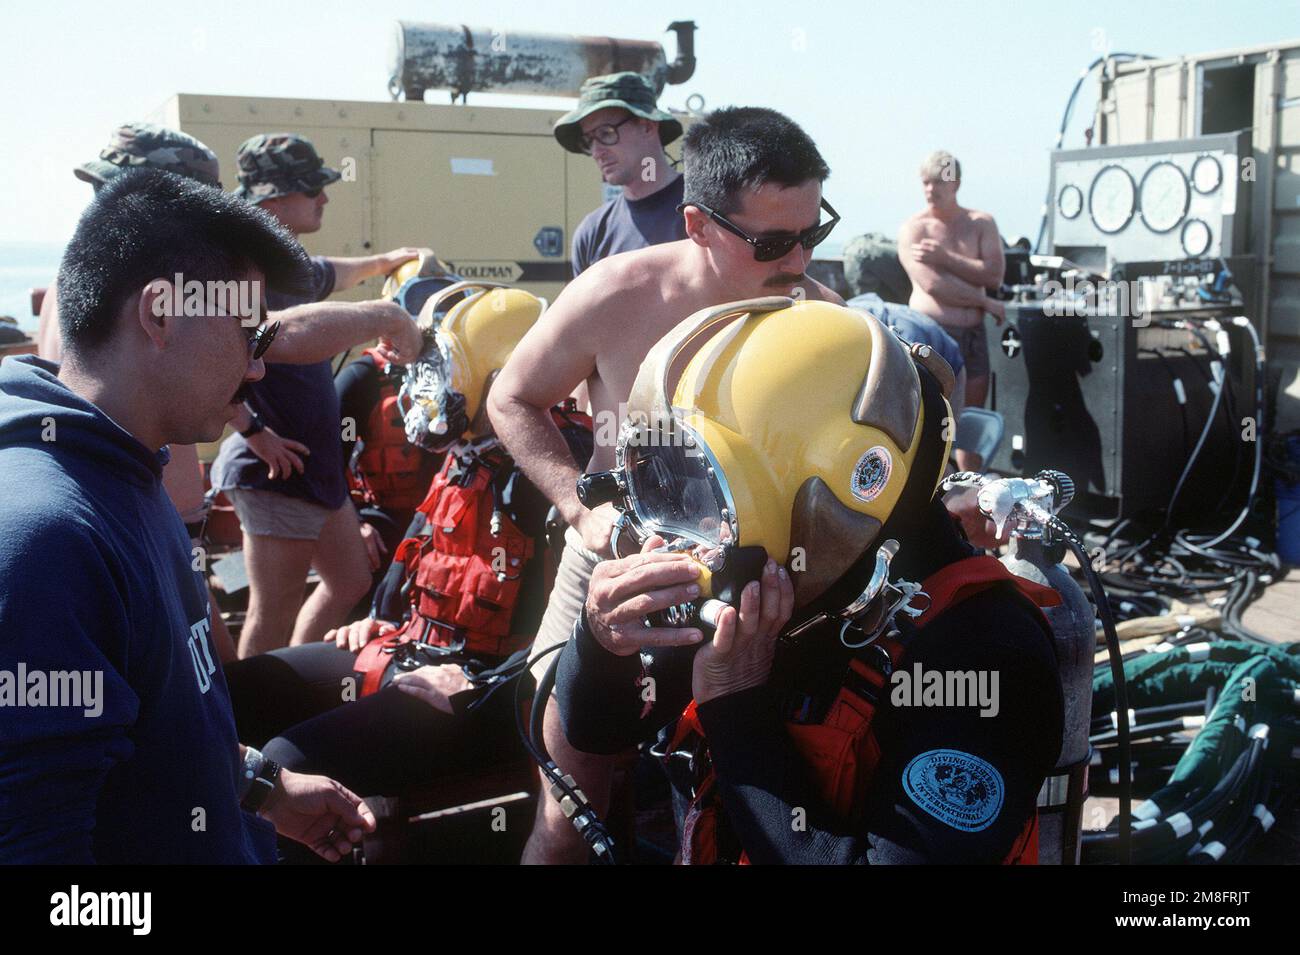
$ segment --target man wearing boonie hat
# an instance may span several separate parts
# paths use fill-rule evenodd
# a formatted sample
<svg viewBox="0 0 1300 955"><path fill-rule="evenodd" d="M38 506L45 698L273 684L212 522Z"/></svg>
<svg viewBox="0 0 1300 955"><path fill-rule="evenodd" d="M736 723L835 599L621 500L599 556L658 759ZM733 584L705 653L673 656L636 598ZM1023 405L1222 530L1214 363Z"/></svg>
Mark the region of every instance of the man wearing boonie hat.
<svg viewBox="0 0 1300 955"><path fill-rule="evenodd" d="M344 425L329 358L308 365L269 361L263 379L247 386L247 406L254 412L248 425L226 439L212 468L212 485L228 494L241 522L249 581L249 608L238 645L241 658L280 647L319 639L328 629L341 625L371 585L371 571L381 564L379 535L361 522L349 498L341 439ZM340 172L326 165L310 141L291 132L254 135L239 147L236 158L239 183L235 193L269 213L296 236L319 232L327 199L325 188L341 179ZM310 295L291 296L268 292L265 305L273 312L311 304L317 311L351 309L358 314L338 343L338 351L365 343L380 334L420 340L412 319L402 307L388 300L322 304L332 293L350 288L371 277L385 275L429 249L401 248L383 254L359 257L312 256L313 283ZM286 438L284 453L269 461L253 448L269 428ZM315 567L321 581L309 598L303 599L308 570Z"/></svg>
<svg viewBox="0 0 1300 955"><path fill-rule="evenodd" d="M610 255L685 238L682 214L677 209L683 198L683 180L663 149L682 135L682 125L674 116L658 108L654 89L645 77L631 71L590 78L581 87L578 106L559 120L554 127L555 138L567 151L592 155L606 184L621 188L620 194L586 216L573 234L572 263L575 277L596 261Z"/></svg>
<svg viewBox="0 0 1300 955"><path fill-rule="evenodd" d="M123 173L139 169L156 169L175 173L219 188L219 162L215 153L200 141L182 132L146 123L130 122L117 128L97 158L74 168L73 173L79 179L91 184L96 192L105 184ZM57 284L53 282L48 286L41 308L37 341L39 357L58 362L61 356L61 345L57 314Z"/></svg>

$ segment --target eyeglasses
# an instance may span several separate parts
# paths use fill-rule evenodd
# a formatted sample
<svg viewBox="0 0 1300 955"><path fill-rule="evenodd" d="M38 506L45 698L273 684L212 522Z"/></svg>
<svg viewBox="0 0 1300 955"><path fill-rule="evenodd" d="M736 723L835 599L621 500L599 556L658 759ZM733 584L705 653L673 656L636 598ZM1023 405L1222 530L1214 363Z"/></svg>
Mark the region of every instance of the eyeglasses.
<svg viewBox="0 0 1300 955"><path fill-rule="evenodd" d="M321 195L323 191L323 187L303 191L303 195L309 199L314 199Z"/></svg>
<svg viewBox="0 0 1300 955"><path fill-rule="evenodd" d="M260 359L267 351L277 335L281 322L276 320L268 325L260 326L252 331L247 337L249 347L252 353L252 360Z"/></svg>
<svg viewBox="0 0 1300 955"><path fill-rule="evenodd" d="M697 207L723 228L745 241L753 247L755 260L762 262L777 260L784 256L798 243L805 249L812 249L826 239L841 218L824 198L820 206L832 217L829 221L812 226L797 234L759 237L751 236L720 213L698 202L685 202L678 206L678 212L690 205Z"/></svg>
<svg viewBox="0 0 1300 955"><path fill-rule="evenodd" d="M603 124L595 128L590 134L586 133L581 134L579 138L579 145L584 153L590 154L593 141L612 146L619 142L619 136L618 127L636 118L633 114L614 124Z"/></svg>

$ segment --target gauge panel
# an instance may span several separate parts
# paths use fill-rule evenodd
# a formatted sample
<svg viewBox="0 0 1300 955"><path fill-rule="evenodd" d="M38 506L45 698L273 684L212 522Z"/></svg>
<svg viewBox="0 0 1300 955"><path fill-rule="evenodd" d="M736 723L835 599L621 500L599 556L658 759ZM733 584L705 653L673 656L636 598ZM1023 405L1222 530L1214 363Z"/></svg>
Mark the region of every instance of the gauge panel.
<svg viewBox="0 0 1300 955"><path fill-rule="evenodd" d="M1194 258L1204 255L1210 248L1213 236L1210 227L1203 221L1199 219L1190 219L1184 224L1181 235L1181 243L1183 250L1187 256Z"/></svg>
<svg viewBox="0 0 1300 955"><path fill-rule="evenodd" d="M1058 208L1062 216L1069 221L1078 217L1083 207L1083 194L1079 187L1072 184L1068 184L1060 190L1058 197Z"/></svg>
<svg viewBox="0 0 1300 955"><path fill-rule="evenodd" d="M1097 229L1108 235L1120 232L1129 224L1135 212L1137 192L1132 176L1121 166L1112 164L1102 168L1093 180L1090 188L1088 202L1090 217Z"/></svg>
<svg viewBox="0 0 1300 955"><path fill-rule="evenodd" d="M1192 186L1199 194L1208 195L1218 189L1222 182L1222 168L1218 159L1211 155L1201 155L1196 160L1191 171Z"/></svg>
<svg viewBox="0 0 1300 955"><path fill-rule="evenodd" d="M1145 225L1154 232L1161 234L1170 232L1182 222L1188 210L1191 194L1186 178L1181 170L1171 161L1161 161L1150 166L1143 175L1139 191L1140 215Z"/></svg>

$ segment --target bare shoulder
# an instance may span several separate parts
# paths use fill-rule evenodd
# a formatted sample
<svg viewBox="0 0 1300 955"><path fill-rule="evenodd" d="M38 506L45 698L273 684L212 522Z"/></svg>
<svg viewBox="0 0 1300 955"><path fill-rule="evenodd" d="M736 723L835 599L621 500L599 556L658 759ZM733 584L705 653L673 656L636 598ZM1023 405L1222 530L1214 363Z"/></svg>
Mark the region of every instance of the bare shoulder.
<svg viewBox="0 0 1300 955"><path fill-rule="evenodd" d="M917 235L923 231L928 218L927 211L923 210L905 219L899 228L899 238L909 235Z"/></svg>
<svg viewBox="0 0 1300 955"><path fill-rule="evenodd" d="M801 287L805 289L805 299L813 301L822 301L842 306L846 304L844 299L832 289L809 276Z"/></svg>
<svg viewBox="0 0 1300 955"><path fill-rule="evenodd" d="M676 242L609 256L595 263L568 284L546 314L552 327L570 333L579 328L584 335L599 337L604 328L616 329L622 325L620 317L629 309L656 295L665 272L671 265L671 257L664 252Z"/></svg>
<svg viewBox="0 0 1300 955"><path fill-rule="evenodd" d="M997 230L995 219L990 213L984 211L973 209L968 209L967 213L969 220L982 230L988 229Z"/></svg>

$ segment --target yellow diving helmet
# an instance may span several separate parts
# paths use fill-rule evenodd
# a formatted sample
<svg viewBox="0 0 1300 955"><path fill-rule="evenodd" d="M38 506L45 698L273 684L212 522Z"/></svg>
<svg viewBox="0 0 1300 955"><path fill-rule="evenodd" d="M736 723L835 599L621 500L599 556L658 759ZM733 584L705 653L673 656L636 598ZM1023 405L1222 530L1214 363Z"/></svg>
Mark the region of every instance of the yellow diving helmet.
<svg viewBox="0 0 1300 955"><path fill-rule="evenodd" d="M611 500L622 509L614 531L615 552L626 554L654 533L669 541L669 548L689 551L711 571L712 596L732 604L769 555L791 568L797 608L810 608L835 587L836 612L862 595L862 579L850 574L881 543L880 531L900 503L916 508L929 503L941 479L951 443L951 369L931 348L906 344L878 320L840 305L769 297L702 310L673 328L645 357L631 392L612 471L586 477L579 490L588 506ZM855 589L845 599L836 585L849 576ZM635 541L619 543L625 532Z"/></svg>
<svg viewBox="0 0 1300 955"><path fill-rule="evenodd" d="M496 376L526 332L532 327L547 306L545 300L519 289L489 283L463 281L450 285L427 299L417 320L426 337L426 351L411 365L398 397L408 441L431 451L440 452L459 439L484 437L491 430L486 411L486 396Z"/></svg>
<svg viewBox="0 0 1300 955"><path fill-rule="evenodd" d="M381 291L381 297L390 299L405 308L413 316L418 315L429 297L452 283L462 281L461 277L452 272L449 266L434 256L421 252L417 258L407 260L387 276Z"/></svg>

